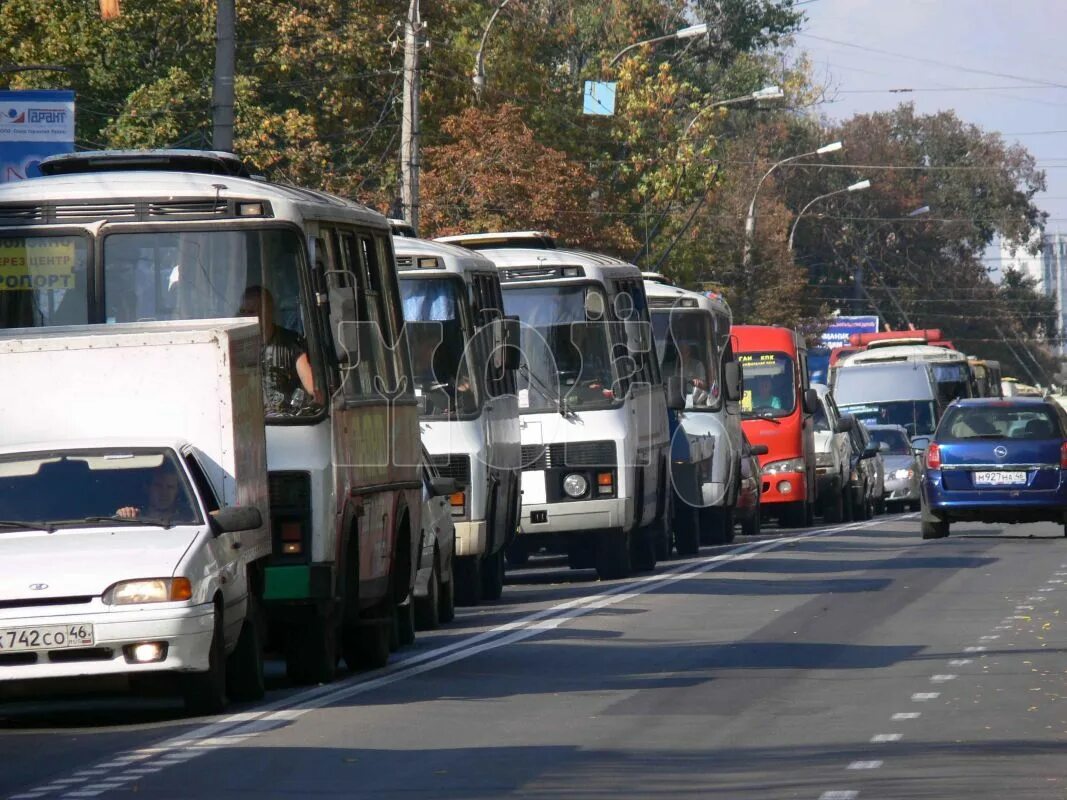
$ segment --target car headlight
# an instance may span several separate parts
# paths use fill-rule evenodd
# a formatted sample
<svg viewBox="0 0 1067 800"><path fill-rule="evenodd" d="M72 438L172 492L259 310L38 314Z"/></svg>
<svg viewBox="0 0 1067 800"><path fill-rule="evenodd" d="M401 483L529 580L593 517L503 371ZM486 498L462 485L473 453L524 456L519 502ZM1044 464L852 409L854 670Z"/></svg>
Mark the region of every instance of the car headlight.
<svg viewBox="0 0 1067 800"><path fill-rule="evenodd" d="M762 469L763 473L772 475L776 474L796 472L803 472L805 468L804 460L800 458L795 458L771 462L765 465Z"/></svg>
<svg viewBox="0 0 1067 800"><path fill-rule="evenodd" d="M192 598L191 584L188 578L154 578L123 581L114 584L105 591L102 597L104 603L110 605L119 605L182 601L188 600Z"/></svg>
<svg viewBox="0 0 1067 800"><path fill-rule="evenodd" d="M913 475L913 469L902 468L897 470L893 474L893 478L899 480L910 479Z"/></svg>
<svg viewBox="0 0 1067 800"><path fill-rule="evenodd" d="M563 482L563 491L570 497L574 499L580 498L586 495L589 486L588 481L583 475L576 473L565 475Z"/></svg>
<svg viewBox="0 0 1067 800"><path fill-rule="evenodd" d="M829 467L833 466L833 457L832 453L826 452L816 452L816 465L820 467Z"/></svg>

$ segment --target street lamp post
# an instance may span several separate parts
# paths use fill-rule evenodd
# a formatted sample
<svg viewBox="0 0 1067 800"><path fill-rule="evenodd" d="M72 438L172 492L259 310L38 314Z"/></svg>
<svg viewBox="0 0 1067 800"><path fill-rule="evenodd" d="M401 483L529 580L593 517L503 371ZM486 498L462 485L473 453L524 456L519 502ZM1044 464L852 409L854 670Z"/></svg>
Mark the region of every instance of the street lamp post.
<svg viewBox="0 0 1067 800"><path fill-rule="evenodd" d="M493 25L501 11L511 0L503 0L497 6L490 17L482 36L478 50L476 54L473 75L473 84L476 101L481 102L484 92L486 78L484 68L484 52L488 36Z"/></svg>
<svg viewBox="0 0 1067 800"><path fill-rule="evenodd" d="M841 194L867 190L871 185L870 181L865 179L850 185L844 188L823 194L816 197L807 203L798 214L791 229L788 241L788 250L792 253L795 233L798 225L805 212L818 202L831 197Z"/></svg>
<svg viewBox="0 0 1067 800"><path fill-rule="evenodd" d="M708 27L706 23L695 24L666 35L647 39L627 46L617 53L609 63L609 68L614 66L625 54L632 50L649 44L653 44L673 39L681 40L699 37L707 33Z"/></svg>
<svg viewBox="0 0 1067 800"><path fill-rule="evenodd" d="M749 101L776 100L784 97L784 92L776 85L765 87L745 95L715 102L699 110L684 130L680 140L684 140L693 126L702 115L711 110L717 108Z"/></svg>
<svg viewBox="0 0 1067 800"><path fill-rule="evenodd" d="M747 272L751 265L751 253L754 239L755 221L755 207L759 191L766 179L778 168L784 165L801 159L842 150L844 144L840 141L836 141L810 152L797 155L779 161L772 165L763 175L758 182L747 212L744 235L742 257L743 266Z"/></svg>

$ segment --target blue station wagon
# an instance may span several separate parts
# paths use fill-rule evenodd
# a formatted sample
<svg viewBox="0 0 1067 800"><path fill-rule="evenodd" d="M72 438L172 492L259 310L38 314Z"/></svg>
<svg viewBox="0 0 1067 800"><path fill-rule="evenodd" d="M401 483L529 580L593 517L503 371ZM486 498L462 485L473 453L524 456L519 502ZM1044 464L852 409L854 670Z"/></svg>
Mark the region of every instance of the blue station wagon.
<svg viewBox="0 0 1067 800"><path fill-rule="evenodd" d="M1037 397L1017 397L1008 399L981 398L955 401L945 412L926 451L924 472L921 480L922 508L921 526L923 539L946 537L953 521L974 521L1008 523L1048 521L1064 523L1067 535L1067 415L1057 403Z"/></svg>

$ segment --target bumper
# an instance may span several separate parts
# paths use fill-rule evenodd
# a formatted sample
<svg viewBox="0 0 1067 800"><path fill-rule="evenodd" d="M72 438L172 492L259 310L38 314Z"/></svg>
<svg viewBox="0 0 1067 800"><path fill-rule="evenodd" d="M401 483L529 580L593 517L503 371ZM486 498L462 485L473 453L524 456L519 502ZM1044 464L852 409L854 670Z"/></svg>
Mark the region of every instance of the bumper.
<svg viewBox="0 0 1067 800"><path fill-rule="evenodd" d="M586 500L563 503L550 503L529 505L523 504L519 534L554 534L598 531L608 529L623 529L632 526L634 510L632 498L612 498L599 500ZM544 518L545 522L534 522L530 520Z"/></svg>
<svg viewBox="0 0 1067 800"><path fill-rule="evenodd" d="M483 555L486 551L488 539L487 530L487 521L481 521L458 521L454 522L455 530L455 548L454 555L459 556Z"/></svg>
<svg viewBox="0 0 1067 800"><path fill-rule="evenodd" d="M919 493L917 488L912 481L905 479L891 479L884 482L884 497L887 502L912 501L919 499Z"/></svg>
<svg viewBox="0 0 1067 800"><path fill-rule="evenodd" d="M28 627L58 624L93 624L95 643L94 648L47 651L32 651L35 663L18 663L25 655L11 653L0 656L11 661L0 667L0 681L18 681L55 678L131 675L143 673L205 671L208 667L209 652L213 635L214 609L211 603L199 606L165 609L145 609L116 612L100 610L89 613L62 613L58 606L47 615L0 618L0 628ZM124 646L144 642L166 642L167 654L162 661L144 664L127 663L123 650ZM65 655L68 659L77 655L85 660L60 661Z"/></svg>
<svg viewBox="0 0 1067 800"><path fill-rule="evenodd" d="M1064 521L1067 513L1067 484L1062 483L1055 489L1037 490L1002 488L959 490L947 490L943 488L940 472L932 471L923 479L921 486L922 498L928 510L936 516L944 520L1008 522Z"/></svg>
<svg viewBox="0 0 1067 800"><path fill-rule="evenodd" d="M789 473L765 474L762 477L762 485L761 504L770 505L784 503L792 503L815 499L807 497L806 478L803 472Z"/></svg>

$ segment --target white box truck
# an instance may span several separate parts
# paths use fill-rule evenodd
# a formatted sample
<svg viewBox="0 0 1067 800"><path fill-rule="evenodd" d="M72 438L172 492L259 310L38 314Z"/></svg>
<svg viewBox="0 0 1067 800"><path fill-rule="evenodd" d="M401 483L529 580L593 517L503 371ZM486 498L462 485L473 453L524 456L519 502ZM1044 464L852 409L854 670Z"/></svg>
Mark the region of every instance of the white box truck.
<svg viewBox="0 0 1067 800"><path fill-rule="evenodd" d="M245 319L204 322L165 322L92 327L8 330L0 332L0 370L6 390L0 393L0 667L0 684L122 675L137 678L174 677L192 711L219 711L228 697L253 700L263 695L260 603L264 567L271 552L258 325Z"/></svg>

